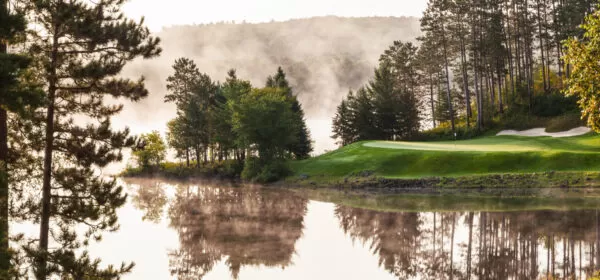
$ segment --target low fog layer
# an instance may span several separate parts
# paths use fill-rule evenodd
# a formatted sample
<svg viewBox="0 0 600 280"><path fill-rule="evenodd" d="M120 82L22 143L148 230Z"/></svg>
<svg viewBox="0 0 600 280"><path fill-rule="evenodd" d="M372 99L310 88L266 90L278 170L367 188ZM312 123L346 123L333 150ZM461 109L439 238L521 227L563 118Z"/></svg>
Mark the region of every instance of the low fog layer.
<svg viewBox="0 0 600 280"><path fill-rule="evenodd" d="M173 73L171 66L178 57L187 57L194 60L202 72L209 74L215 80L224 81L228 69L235 68L240 78L250 80L255 87L262 87L268 75L274 74L279 64L283 67L305 110L308 125L315 143L315 154L336 148L331 137L331 121L337 105L349 89L355 89L365 83L371 76L380 54L395 40L413 40L420 34L418 18L373 17L360 18L320 17L315 18L256 24L218 24L168 27L157 34L161 39L163 51L161 57L152 60L132 62L124 71L124 75L133 77L144 76L151 96L140 102L126 105L125 111L113 121L117 127L129 126L134 134L156 130L164 133L167 121L176 116L174 104L164 104L163 99L166 92L166 78Z"/></svg>

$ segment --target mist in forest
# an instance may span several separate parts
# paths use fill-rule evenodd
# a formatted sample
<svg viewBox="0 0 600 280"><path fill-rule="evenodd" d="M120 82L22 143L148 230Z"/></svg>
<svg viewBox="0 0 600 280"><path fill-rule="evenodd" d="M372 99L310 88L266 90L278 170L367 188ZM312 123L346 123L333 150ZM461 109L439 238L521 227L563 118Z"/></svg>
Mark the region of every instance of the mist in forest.
<svg viewBox="0 0 600 280"><path fill-rule="evenodd" d="M126 105L122 114L113 120L115 127L129 126L134 134L158 130L164 133L168 121L176 116L175 105L162 102L166 91L166 78L173 73L172 64L178 57L188 57L196 62L200 70L218 81L224 81L227 71L232 68L236 69L239 78L251 81L254 87L263 87L267 77L275 73L278 66L282 66L302 104L315 146L315 155L335 148L335 144L331 137L331 121L337 105L350 89L354 90L366 83L371 76L380 54L395 40L413 41L420 35L418 18L404 17L378 17L358 18L319 17L314 18L255 24L239 23L221 23L198 25L175 26L166 28L156 34L161 38L162 56L151 60L140 60L130 63L122 75L134 77L144 76L151 96L139 102Z"/></svg>

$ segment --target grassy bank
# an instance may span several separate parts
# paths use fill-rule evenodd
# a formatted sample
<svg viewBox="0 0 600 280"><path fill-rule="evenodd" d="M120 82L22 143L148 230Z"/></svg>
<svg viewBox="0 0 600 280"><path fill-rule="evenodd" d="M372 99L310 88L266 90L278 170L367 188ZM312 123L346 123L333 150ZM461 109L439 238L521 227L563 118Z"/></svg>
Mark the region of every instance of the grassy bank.
<svg viewBox="0 0 600 280"><path fill-rule="evenodd" d="M391 142L379 141L359 142L311 159L291 163L295 178L309 179L316 182L330 180L345 180L349 178L371 176L390 179L418 179L434 177L442 177L453 178L478 175L513 174L522 174L556 172L591 172L600 171L600 137L595 135L563 138L539 137L495 136L459 141L423 142Z"/></svg>

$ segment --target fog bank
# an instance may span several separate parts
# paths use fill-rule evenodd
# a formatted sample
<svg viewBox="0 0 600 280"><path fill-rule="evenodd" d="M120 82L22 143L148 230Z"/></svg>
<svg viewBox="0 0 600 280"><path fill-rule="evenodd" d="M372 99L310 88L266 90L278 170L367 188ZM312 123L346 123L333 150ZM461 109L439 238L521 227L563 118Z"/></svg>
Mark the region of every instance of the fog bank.
<svg viewBox="0 0 600 280"><path fill-rule="evenodd" d="M344 18L336 17L319 17L314 18L255 24L232 24L226 23L169 27L156 34L162 41L163 54L157 59L134 61L126 67L123 75L133 77L145 76L150 96L141 102L126 105L124 112L112 121L118 127L129 126L134 134L154 130L165 131L167 122L176 115L174 105L162 102L166 91L166 78L173 73L171 66L178 57L188 57L196 62L201 72L207 73L215 80L224 81L228 69L235 68L240 78L250 80L255 87L262 87L268 75L273 75L279 65L283 67L305 111L308 125L314 141L316 154L336 148L331 137L331 121L337 105L350 89L354 89L366 83L371 76L380 54L395 40L413 40L420 34L418 18L396 17Z"/></svg>

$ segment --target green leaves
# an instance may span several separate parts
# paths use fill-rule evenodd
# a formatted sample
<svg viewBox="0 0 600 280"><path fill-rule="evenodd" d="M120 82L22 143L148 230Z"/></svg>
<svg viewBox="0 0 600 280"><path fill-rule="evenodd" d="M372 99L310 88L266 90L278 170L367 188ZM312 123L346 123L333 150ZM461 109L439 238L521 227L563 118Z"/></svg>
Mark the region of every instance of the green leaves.
<svg viewBox="0 0 600 280"><path fill-rule="evenodd" d="M154 131L147 134L143 134L140 139L141 144L139 148L134 149L133 154L136 158L140 167L147 168L153 167L157 168L160 164L166 157L166 146L159 132L158 131Z"/></svg>
<svg viewBox="0 0 600 280"><path fill-rule="evenodd" d="M596 131L600 131L600 95L598 91L600 84L600 66L598 63L600 56L600 10L586 17L586 22L581 26L585 32L582 39L575 38L571 38L565 42L566 51L564 59L565 63L570 64L572 70L571 75L567 80L567 88L564 92L569 96L576 96L584 119L585 117L589 126Z"/></svg>
<svg viewBox="0 0 600 280"><path fill-rule="evenodd" d="M266 162L275 158L281 158L285 157L285 148L291 143L296 140L294 136L297 124L294 120L294 113L292 110L292 104L286 96L287 91L279 88L265 88L263 89L255 89L248 95L243 96L238 104L232 104L232 108L233 114L232 118L233 130L238 136L238 141L245 146L249 146L254 145L259 154L261 161Z"/></svg>

